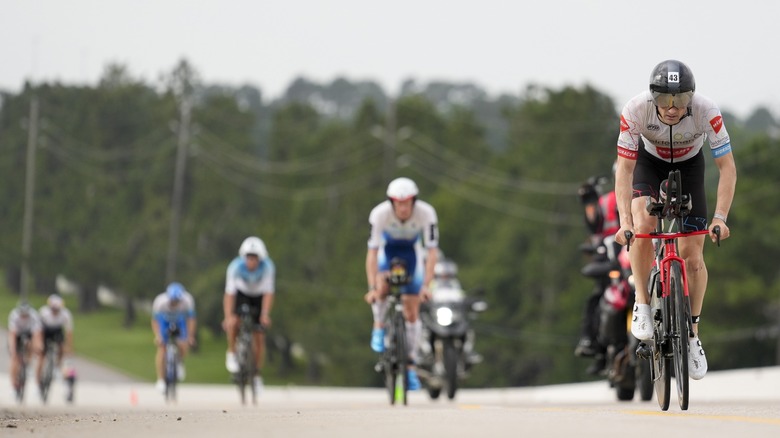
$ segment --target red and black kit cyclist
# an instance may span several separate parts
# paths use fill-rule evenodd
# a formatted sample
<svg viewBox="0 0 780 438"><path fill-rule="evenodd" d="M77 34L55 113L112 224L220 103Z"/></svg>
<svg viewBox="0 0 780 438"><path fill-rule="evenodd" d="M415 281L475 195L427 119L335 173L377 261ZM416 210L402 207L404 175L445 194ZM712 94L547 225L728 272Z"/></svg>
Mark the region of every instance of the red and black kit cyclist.
<svg viewBox="0 0 780 438"><path fill-rule="evenodd" d="M728 238L730 233L727 223L736 185L736 169L729 137L719 108L712 100L695 92L695 79L689 67L678 60L667 60L658 64L652 71L648 90L631 99L622 109L617 149L616 192L621 224L620 230L616 234L616 242L626 244L625 232L650 233L655 229L657 219L646 212L646 197L658 198L658 188L671 170L680 169L683 191L691 194L693 207L683 226L688 230L710 230L713 239L712 228L718 224L721 229L721 239ZM679 240L679 251L687 266L691 308L696 336L689 340L689 374L694 379L702 379L708 369L703 348L698 336L698 325L708 278L703 252L705 235L698 235ZM653 330L649 307L648 280L654 256L651 239L637 239L631 242L631 267L635 277L636 293L632 332L638 339L645 340L652 338ZM704 150L705 138L719 172L716 203L712 220L708 222L704 183Z"/></svg>

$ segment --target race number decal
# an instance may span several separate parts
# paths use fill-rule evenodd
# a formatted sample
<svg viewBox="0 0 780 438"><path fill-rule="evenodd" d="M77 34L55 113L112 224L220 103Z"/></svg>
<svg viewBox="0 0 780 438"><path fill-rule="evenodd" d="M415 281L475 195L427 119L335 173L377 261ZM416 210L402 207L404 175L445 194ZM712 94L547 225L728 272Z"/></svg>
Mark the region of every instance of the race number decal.
<svg viewBox="0 0 780 438"><path fill-rule="evenodd" d="M670 71L669 73L668 71L667 82L670 83L679 83L679 72L674 72Z"/></svg>

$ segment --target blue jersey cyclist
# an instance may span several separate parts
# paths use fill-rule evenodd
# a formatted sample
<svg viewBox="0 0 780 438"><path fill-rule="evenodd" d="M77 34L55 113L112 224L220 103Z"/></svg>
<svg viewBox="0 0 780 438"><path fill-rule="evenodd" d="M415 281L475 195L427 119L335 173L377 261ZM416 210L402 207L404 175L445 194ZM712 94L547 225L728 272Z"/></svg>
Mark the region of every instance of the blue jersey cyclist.
<svg viewBox="0 0 780 438"><path fill-rule="evenodd" d="M719 225L722 239L728 238L730 234L726 221L734 196L737 174L729 136L719 109L713 101L695 92L695 79L689 67L678 60L667 60L660 63L653 69L649 82L649 89L629 101L622 110L617 148L616 193L621 226L615 237L618 243L626 245L625 232L646 233L654 231L657 219L646 212L646 201L648 197L659 199L658 189L671 170L680 170L683 191L692 195L692 208L684 223L686 230L709 230L714 241L713 228ZM705 235L696 235L679 240L679 253L686 262L694 336L689 339L689 375L696 380L703 378L708 368L702 345L699 339L698 321L702 310L708 275L703 255ZM652 339L653 333L647 286L654 256L651 239L636 239L629 253L633 275L636 279L636 298L631 329L634 336L641 340ZM704 145L706 140L719 173L716 202L711 222L707 220L707 207L704 187L705 173Z"/></svg>
<svg viewBox="0 0 780 438"><path fill-rule="evenodd" d="M422 326L419 316L420 301L430 299L428 285L433 280L438 251L438 224L436 211L431 205L417 198L419 191L415 182L408 178L401 177L394 180L389 184L386 194L388 199L375 207L369 215L370 231L366 261L366 272L369 290L363 298L371 305L374 320L370 347L377 352L384 352L384 332L383 321L388 308L387 296L389 292L388 278L389 274L389 261L396 257L402 258L406 263L408 273L412 281L404 288L402 296L403 310L406 321L406 335L412 364L416 361L416 354ZM414 368L408 370L409 389L420 389L420 383Z"/></svg>
<svg viewBox="0 0 780 438"><path fill-rule="evenodd" d="M253 337L257 374L253 379L253 384L258 395L262 390L263 384L261 373L264 357L265 335L263 330L271 326L271 312L274 300L275 286L275 266L264 243L259 237L253 236L246 238L241 244L238 257L232 260L227 269L225 291L223 301L224 318L223 327L227 334L228 350L226 356L226 369L233 374L239 371L239 366L235 352L235 343L239 327L238 311L243 304L248 304L252 319L257 323L254 330Z"/></svg>
<svg viewBox="0 0 780 438"><path fill-rule="evenodd" d="M154 340L157 347L155 361L157 378L156 389L161 392L165 392L165 383L163 379L164 371L164 356L165 346L171 335L175 336L182 360L187 354L190 346L195 345L196 316L194 300L192 296L181 283L173 282L167 286L166 291L158 295L154 300L152 306L152 319L151 324L154 335ZM179 362L178 380L184 380L185 372L183 362Z"/></svg>

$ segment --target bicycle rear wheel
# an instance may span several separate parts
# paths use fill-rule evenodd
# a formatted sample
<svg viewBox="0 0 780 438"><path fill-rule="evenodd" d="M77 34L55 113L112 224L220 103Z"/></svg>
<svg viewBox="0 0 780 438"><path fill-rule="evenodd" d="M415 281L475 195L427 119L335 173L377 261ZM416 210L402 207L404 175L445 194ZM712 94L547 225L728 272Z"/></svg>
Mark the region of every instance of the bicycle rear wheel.
<svg viewBox="0 0 780 438"><path fill-rule="evenodd" d="M688 345L690 313L690 306L688 298L684 294L682 274L682 268L680 262L672 262L670 272L670 295L673 305L673 312L671 320L672 329L671 336L673 352L675 376L677 387L679 405L682 410L687 410L689 401L688 351Z"/></svg>

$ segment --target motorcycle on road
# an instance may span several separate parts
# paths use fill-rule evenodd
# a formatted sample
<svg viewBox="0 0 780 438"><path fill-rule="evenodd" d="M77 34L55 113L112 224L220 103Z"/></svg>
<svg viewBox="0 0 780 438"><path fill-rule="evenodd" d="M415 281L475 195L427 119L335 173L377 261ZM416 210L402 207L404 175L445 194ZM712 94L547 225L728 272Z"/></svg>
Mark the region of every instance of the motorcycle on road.
<svg viewBox="0 0 780 438"><path fill-rule="evenodd" d="M431 399L438 399L443 390L449 399L454 399L460 382L467 377L472 367L483 359L473 350L475 335L469 323L478 313L487 309L487 303L481 299L467 297L456 279L445 282L440 280L432 290L433 300L422 304L420 316L423 324L423 331L419 355L420 359L417 367L418 373L424 384Z"/></svg>
<svg viewBox="0 0 780 438"><path fill-rule="evenodd" d="M646 401L652 398L653 388L648 361L639 360L636 355L637 339L630 333L630 328L634 296L633 278L626 248L615 244L613 235L603 240L595 251L594 259L582 269L582 274L594 279L603 290L597 309L597 340L603 354L604 366L602 373L607 379L610 386L616 390L617 399L621 401L632 401L638 388L641 400Z"/></svg>

